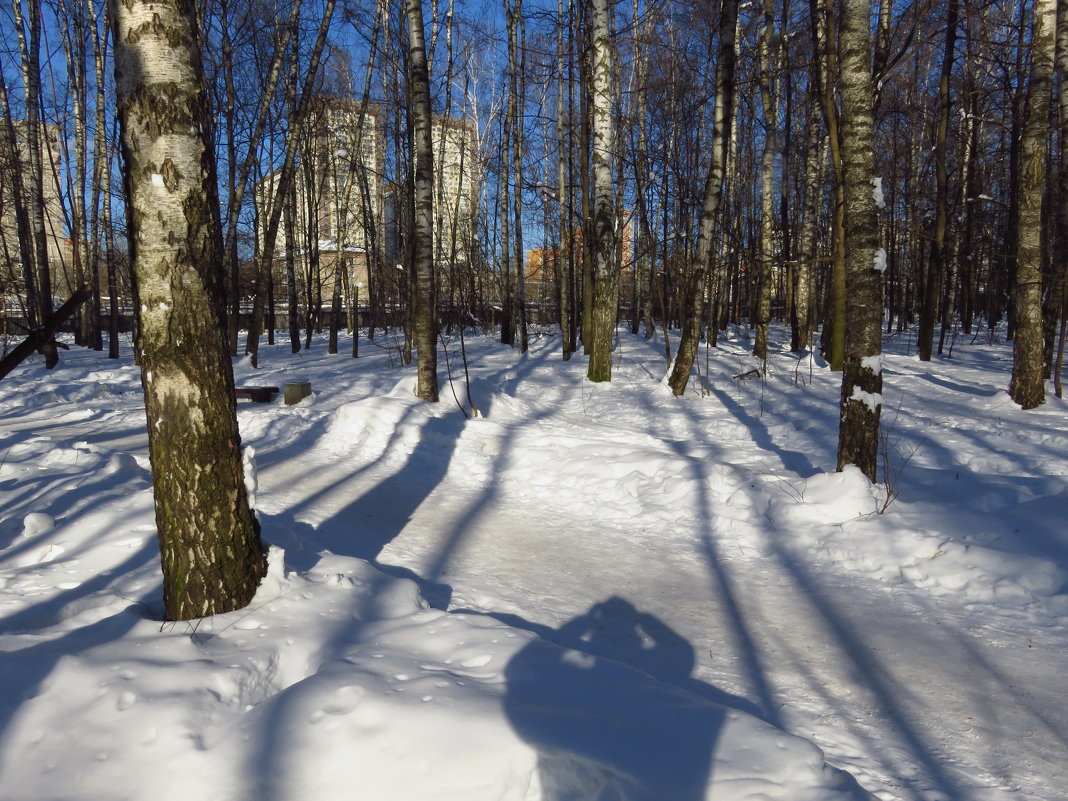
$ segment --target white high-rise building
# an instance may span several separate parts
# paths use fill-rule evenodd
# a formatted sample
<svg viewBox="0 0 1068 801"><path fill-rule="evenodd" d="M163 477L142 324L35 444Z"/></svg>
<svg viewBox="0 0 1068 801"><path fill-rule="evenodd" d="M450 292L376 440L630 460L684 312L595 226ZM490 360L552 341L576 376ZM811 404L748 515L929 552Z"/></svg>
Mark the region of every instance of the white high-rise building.
<svg viewBox="0 0 1068 801"><path fill-rule="evenodd" d="M305 268L314 248L324 295L332 291L337 265L344 265L343 284L368 283L368 271L375 262L403 266L407 256L403 222L408 216L397 183L386 181L386 116L381 105L325 96L315 103L298 150L294 189L296 196L293 252ZM472 242L477 148L477 132L474 120L434 115L433 126L435 186L434 205L435 261L440 265L468 262ZM258 215L257 236L262 247L270 206L275 200L280 171L274 172L257 186L255 193ZM275 261L280 264L290 246L281 224L275 242ZM388 287L395 279L390 274L383 279Z"/></svg>

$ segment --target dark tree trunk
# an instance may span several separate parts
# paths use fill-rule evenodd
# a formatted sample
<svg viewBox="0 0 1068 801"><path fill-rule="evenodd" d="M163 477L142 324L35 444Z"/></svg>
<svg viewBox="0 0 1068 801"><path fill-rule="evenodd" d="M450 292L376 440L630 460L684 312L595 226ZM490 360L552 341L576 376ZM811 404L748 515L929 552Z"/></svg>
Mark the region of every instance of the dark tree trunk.
<svg viewBox="0 0 1068 801"><path fill-rule="evenodd" d="M1049 115L1056 35L1057 0L1035 0L1032 39L1032 59L1028 99L1022 139L1020 145L1021 160L1017 233L1016 274L1013 296L1016 324L1014 336L1014 363L1009 392L1014 401L1025 409L1035 408L1045 402L1043 317L1042 308L1042 231Z"/></svg>
<svg viewBox="0 0 1068 801"><path fill-rule="evenodd" d="M414 320L414 343L417 350L417 395L425 401L437 402L439 398L437 375L437 330L435 278L433 259L433 164L431 104L429 74L424 36L421 0L406 0L409 41L409 98L412 123L412 156L414 176L414 216L412 222L412 274L415 280L413 316Z"/></svg>
<svg viewBox="0 0 1068 801"><path fill-rule="evenodd" d="M921 310L918 339L919 357L921 361L930 361L933 351L933 338L936 319L940 317L939 308L947 263L946 233L948 216L947 140L950 114L950 81L954 58L958 12L958 0L948 0L946 31L938 98L939 108L934 153L934 163L936 178L935 224L930 244L930 255Z"/></svg>
<svg viewBox="0 0 1068 801"><path fill-rule="evenodd" d="M881 350L882 274L886 265L886 252L878 248L877 206L873 190L873 160L874 90L871 72L870 0L844 0L840 35L842 150L846 222L847 311L838 450L838 469L854 463L874 483L877 477L882 384Z"/></svg>
<svg viewBox="0 0 1068 801"><path fill-rule="evenodd" d="M724 0L719 19L719 50L716 72L716 98L711 160L705 186L694 269L694 285L690 307L684 314L682 334L668 383L674 395L679 396L684 394L697 353L705 294L704 288L711 262L713 249L712 235L719 213L728 153L734 93L735 57L735 44L738 10L738 0Z"/></svg>

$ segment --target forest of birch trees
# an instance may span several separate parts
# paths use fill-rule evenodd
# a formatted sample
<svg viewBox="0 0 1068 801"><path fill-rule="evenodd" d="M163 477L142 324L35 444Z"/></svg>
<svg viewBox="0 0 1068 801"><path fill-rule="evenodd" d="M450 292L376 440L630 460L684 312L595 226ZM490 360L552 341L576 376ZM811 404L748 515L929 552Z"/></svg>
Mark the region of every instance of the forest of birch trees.
<svg viewBox="0 0 1068 801"><path fill-rule="evenodd" d="M583 348L592 380L609 380L615 325L662 335L674 391L684 392L699 342L711 344L731 325L752 328L755 356L766 359L769 325L787 326L793 351L819 350L836 370L874 363L879 335L910 338L921 360L950 356L958 339L1011 338L1017 345L1012 395L1023 407L1041 404L1044 378L1060 379L1067 297L1062 260L1068 221L1068 107L1064 90L1068 12L1057 0L762 0L698 3L673 0L508 0L475 4L466 0L298 0L284 7L258 0L210 0L193 4L220 201L219 296L233 352L257 354L259 341L288 333L294 348L310 347L312 331L359 326L366 338L397 330L401 358L430 349L439 330L473 326L523 350L532 331L559 333L562 359ZM73 321L77 343L118 354L117 339L136 326L137 288L130 269L129 216L121 177L114 63L115 7L104 0L11 0L0 12L4 34L0 63L0 283L5 299L5 344L41 327L63 300L85 285L92 291ZM294 220L324 109L335 98L376 114L352 116L382 147L374 163L348 163L346 207L363 206L366 282L322 281L314 231L299 248ZM430 113L471 125L470 213L451 216L452 234L421 247L417 229L435 226L424 211L435 184L420 188L419 138L433 137L413 100L429 94ZM424 64L415 56L413 10L422 10ZM382 194L392 197L392 219L372 212ZM858 377L849 384L865 397L879 394ZM851 223L867 229L851 246ZM872 208L850 210L868 194ZM849 267L854 257L875 269Z"/></svg>
<svg viewBox="0 0 1068 801"><path fill-rule="evenodd" d="M459 334L494 336L523 353L532 336L558 336L562 360L582 349L590 382L610 381L619 326L663 342L666 383L677 397L702 384L699 349L711 352L722 332L750 336L754 358L765 370L773 340L800 354L819 352L841 380L838 469L852 464L877 481L885 339L900 338L923 361L952 358L958 340L1014 342L1010 396L1025 410L1044 403L1047 379L1060 396L1068 291L1063 254L1068 246L1068 0L721 0L717 3L631 0L504 0L501 4L442 0L298 0L284 8L259 0L11 0L0 13L0 287L5 301L0 379L36 350L51 369L61 362L58 329L70 325L76 345L119 353L121 337L131 337L142 371L168 619L196 618L247 604L265 568L258 526L244 488L230 355L247 354L256 367L262 341L288 336L293 352L312 347L314 333L328 331L327 351L338 354L340 327L350 330L354 358L362 340L417 366L417 396L436 402L439 338Z"/></svg>

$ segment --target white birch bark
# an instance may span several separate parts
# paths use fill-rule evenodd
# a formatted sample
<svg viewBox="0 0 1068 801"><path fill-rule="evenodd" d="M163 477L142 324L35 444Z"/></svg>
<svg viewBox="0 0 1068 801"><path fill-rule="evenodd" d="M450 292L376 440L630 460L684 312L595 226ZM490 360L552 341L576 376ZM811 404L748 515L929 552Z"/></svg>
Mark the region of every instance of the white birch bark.
<svg viewBox="0 0 1068 801"><path fill-rule="evenodd" d="M221 613L246 606L266 569L256 518L251 510L244 481L228 344L223 319L221 282L221 231L214 162L209 146L209 107L199 56L194 4L175 0L116 0L111 6L115 45L115 72L122 137L131 255L139 297L140 349L167 620L187 619Z"/></svg>
<svg viewBox="0 0 1068 801"><path fill-rule="evenodd" d="M613 157L615 149L615 131L612 90L612 50L608 0L589 0L588 23L591 27L590 74L592 79L591 118L593 197L592 218L593 294L590 319L584 321L584 330L588 331L590 359L587 374L589 380L597 382L611 381L612 352L617 316L618 280L618 266L614 257L617 218L613 174Z"/></svg>

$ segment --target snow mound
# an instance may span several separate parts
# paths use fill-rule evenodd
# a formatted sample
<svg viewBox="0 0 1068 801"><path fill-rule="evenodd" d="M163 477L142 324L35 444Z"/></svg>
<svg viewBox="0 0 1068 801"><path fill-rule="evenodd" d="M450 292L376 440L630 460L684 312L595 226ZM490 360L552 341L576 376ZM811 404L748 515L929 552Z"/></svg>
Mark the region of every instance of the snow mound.
<svg viewBox="0 0 1068 801"><path fill-rule="evenodd" d="M374 453L380 453L390 444L398 428L412 410L411 403L397 399L392 394L385 398L370 398L345 404L336 410L328 424L325 440L329 445L344 449L366 449Z"/></svg>
<svg viewBox="0 0 1068 801"><path fill-rule="evenodd" d="M860 469L853 465L847 465L841 472L818 474L806 480L792 497L788 495L772 498L769 510L774 520L783 528L815 524L841 524L876 512L878 508L874 487Z"/></svg>
<svg viewBox="0 0 1068 801"><path fill-rule="evenodd" d="M49 532L53 530L55 525L53 518L49 515L42 513L34 512L24 516L21 537L35 537Z"/></svg>
<svg viewBox="0 0 1068 801"><path fill-rule="evenodd" d="M388 394L389 398L412 398L416 393L418 379L415 373L404 377L397 382Z"/></svg>
<svg viewBox="0 0 1068 801"><path fill-rule="evenodd" d="M1068 589L1068 572L1049 560L946 538L930 531L905 528L894 524L900 520L890 515L888 520L873 524L866 533L860 533L867 541L861 550L857 545L858 530L854 529L837 534L829 533L821 540L821 547L839 564L863 571L890 583L907 583L925 590L935 597L953 597L969 603L992 604L1013 608L1025 606L1061 595Z"/></svg>
<svg viewBox="0 0 1068 801"><path fill-rule="evenodd" d="M955 595L971 602L1016 606L1033 602L1039 597L1049 597L1064 592L1068 584L1068 573L1047 560L1007 553L982 546L950 541L938 543L937 551L930 553L931 537L923 537L921 546L901 568L901 576L913 584L927 589L934 595Z"/></svg>
<svg viewBox="0 0 1068 801"><path fill-rule="evenodd" d="M1053 610L1068 606L1068 598L1059 599L1068 589L1068 571L1050 559L993 548L979 542L969 542L970 534L946 537L931 519L925 523L923 516L890 513L878 515L877 490L856 467L848 466L840 473L813 476L799 489L777 494L769 502L769 515L780 532L800 546L823 552L834 565L864 573L889 584L908 583L936 597L953 597L965 602L1017 608L1055 598Z"/></svg>

